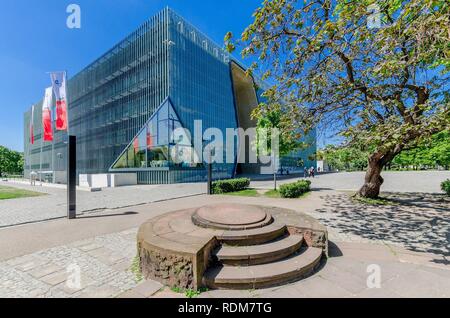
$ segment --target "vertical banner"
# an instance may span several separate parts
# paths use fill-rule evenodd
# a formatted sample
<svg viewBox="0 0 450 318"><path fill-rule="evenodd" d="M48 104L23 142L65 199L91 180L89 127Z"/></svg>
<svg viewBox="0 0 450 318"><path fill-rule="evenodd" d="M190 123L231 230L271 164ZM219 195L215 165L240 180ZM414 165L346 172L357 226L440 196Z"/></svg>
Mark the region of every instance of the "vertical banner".
<svg viewBox="0 0 450 318"><path fill-rule="evenodd" d="M66 72L51 72L50 75L52 83L53 91L55 95L56 99L56 129L63 131L68 129L67 103L66 86Z"/></svg>
<svg viewBox="0 0 450 318"><path fill-rule="evenodd" d="M136 138L133 143L134 151L134 152L136 155L139 151L140 146L139 143L139 136L137 137Z"/></svg>
<svg viewBox="0 0 450 318"><path fill-rule="evenodd" d="M149 129L149 127L147 127L147 133L146 137L147 149L150 150L153 148L153 139L151 135L151 133Z"/></svg>
<svg viewBox="0 0 450 318"><path fill-rule="evenodd" d="M42 119L43 135L44 141L53 141L52 119L51 118L51 108L53 99L52 92L52 87L50 87L45 90L45 95L42 108Z"/></svg>
<svg viewBox="0 0 450 318"><path fill-rule="evenodd" d="M31 109L30 126L30 144L33 145L34 145L34 113L35 106L33 105Z"/></svg>

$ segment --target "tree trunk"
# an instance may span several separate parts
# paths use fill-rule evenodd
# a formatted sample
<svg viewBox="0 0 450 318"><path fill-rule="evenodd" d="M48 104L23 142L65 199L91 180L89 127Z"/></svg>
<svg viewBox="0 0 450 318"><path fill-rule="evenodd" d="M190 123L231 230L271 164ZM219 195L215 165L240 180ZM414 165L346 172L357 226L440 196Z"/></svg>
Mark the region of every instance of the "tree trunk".
<svg viewBox="0 0 450 318"><path fill-rule="evenodd" d="M383 169L384 165L382 160L376 156L372 156L369 160L369 164L367 170L365 178L365 183L359 191L359 195L362 197L375 199L379 197L381 187L385 180L381 177L381 173Z"/></svg>

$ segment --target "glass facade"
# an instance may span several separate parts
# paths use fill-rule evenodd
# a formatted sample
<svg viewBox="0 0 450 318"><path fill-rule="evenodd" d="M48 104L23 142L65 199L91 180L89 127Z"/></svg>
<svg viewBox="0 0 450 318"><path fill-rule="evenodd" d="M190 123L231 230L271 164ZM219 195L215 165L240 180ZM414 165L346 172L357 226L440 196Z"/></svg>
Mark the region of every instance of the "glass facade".
<svg viewBox="0 0 450 318"><path fill-rule="evenodd" d="M173 130L183 127L193 134L195 121L202 120L201 134L211 127L219 128L224 134L227 128L237 129L238 122L229 55L218 45L170 9L166 8L147 21L125 39L68 81L69 117L69 133L77 136L77 174L91 174L132 171L137 173L139 183L152 184L206 181L206 171L203 164L193 164L186 159L199 155L193 149L192 135L178 136L183 142L171 140ZM31 146L28 140L31 114L29 110L24 116L25 152L25 175L32 171L54 171L58 175L64 176L66 163L65 132L56 132L54 143L41 143L41 103L36 104L34 118L35 144ZM235 174L236 164L214 164L214 178L229 178Z"/></svg>
<svg viewBox="0 0 450 318"><path fill-rule="evenodd" d="M113 165L111 169L117 171L133 171L137 169L142 170L180 169L204 168L200 162L199 157L195 151L190 137L190 133L186 131L182 124L169 99L167 99L153 115Z"/></svg>

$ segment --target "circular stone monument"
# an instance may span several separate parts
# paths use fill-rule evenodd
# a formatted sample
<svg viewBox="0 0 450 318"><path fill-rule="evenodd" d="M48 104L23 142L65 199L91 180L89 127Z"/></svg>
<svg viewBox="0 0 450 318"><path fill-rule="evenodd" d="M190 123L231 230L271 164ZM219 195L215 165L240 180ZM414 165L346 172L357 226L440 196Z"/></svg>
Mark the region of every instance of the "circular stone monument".
<svg viewBox="0 0 450 318"><path fill-rule="evenodd" d="M197 289L201 287L233 289L247 289L264 288L297 280L312 274L324 255L327 255L328 241L326 228L313 218L299 212L276 207L259 206L224 203L183 210L159 216L144 223L140 228L138 234L138 247L141 271L145 278L156 280L166 285L183 289Z"/></svg>

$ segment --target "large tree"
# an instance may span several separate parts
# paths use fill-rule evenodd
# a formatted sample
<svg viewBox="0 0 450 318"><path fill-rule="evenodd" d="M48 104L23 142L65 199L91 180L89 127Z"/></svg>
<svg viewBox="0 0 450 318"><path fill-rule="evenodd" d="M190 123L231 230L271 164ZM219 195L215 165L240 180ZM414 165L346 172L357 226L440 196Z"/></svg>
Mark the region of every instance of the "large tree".
<svg viewBox="0 0 450 318"><path fill-rule="evenodd" d="M439 131L449 129L449 123L450 19L449 0L304 0L265 0L254 14L254 21L244 32L240 40L234 41L231 33L226 36L227 48L231 51L238 46L242 46L242 55L254 59L250 72L257 70L274 85L265 92L268 99L275 100L284 99L291 121L305 129L318 125L320 129L329 129L346 137L350 145L371 148L365 182L359 193L362 197L378 197L383 183L381 172L398 154Z"/></svg>
<svg viewBox="0 0 450 318"><path fill-rule="evenodd" d="M352 170L363 170L367 168L367 152L366 152L354 147L343 147L328 145L323 151L323 159L334 169L351 171Z"/></svg>
<svg viewBox="0 0 450 318"><path fill-rule="evenodd" d="M442 132L432 136L431 139L421 143L414 149L408 150L401 153L393 160L393 164L401 168L406 168L413 167L416 169L425 167L429 169L436 168L437 165L448 169L450 166L450 132Z"/></svg>
<svg viewBox="0 0 450 318"><path fill-rule="evenodd" d="M300 141L301 134L294 128L289 125L288 114L284 112L281 104L276 103L269 106L265 103L263 103L253 112L252 116L257 119L257 137L255 150L260 155L266 156L273 153L276 157L271 160L278 160L282 157L288 155L293 152L300 149L304 149L308 147L308 143ZM277 190L277 175L278 171L274 171L274 190ZM271 144L274 137L278 137L279 142L276 146ZM275 132L278 136L272 136ZM260 153L262 151L265 153Z"/></svg>

